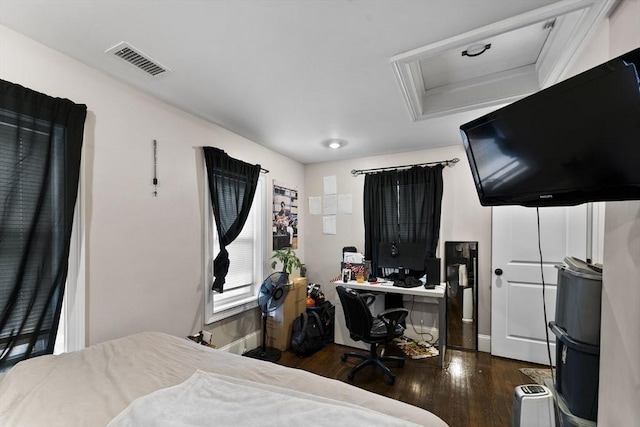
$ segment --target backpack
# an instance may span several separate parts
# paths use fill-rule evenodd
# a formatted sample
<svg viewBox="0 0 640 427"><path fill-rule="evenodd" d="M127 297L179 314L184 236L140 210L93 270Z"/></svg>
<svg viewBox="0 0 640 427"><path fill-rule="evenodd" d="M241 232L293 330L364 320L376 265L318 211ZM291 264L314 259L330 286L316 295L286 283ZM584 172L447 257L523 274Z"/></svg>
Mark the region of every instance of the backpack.
<svg viewBox="0 0 640 427"><path fill-rule="evenodd" d="M292 350L298 355L309 355L314 353L323 347L325 343L325 336L322 322L318 314L314 312L304 312L294 321L291 342Z"/></svg>
<svg viewBox="0 0 640 427"><path fill-rule="evenodd" d="M320 307L318 314L322 322L324 333L325 343L334 342L334 331L335 311L335 307L332 303L328 301L324 301L319 307Z"/></svg>

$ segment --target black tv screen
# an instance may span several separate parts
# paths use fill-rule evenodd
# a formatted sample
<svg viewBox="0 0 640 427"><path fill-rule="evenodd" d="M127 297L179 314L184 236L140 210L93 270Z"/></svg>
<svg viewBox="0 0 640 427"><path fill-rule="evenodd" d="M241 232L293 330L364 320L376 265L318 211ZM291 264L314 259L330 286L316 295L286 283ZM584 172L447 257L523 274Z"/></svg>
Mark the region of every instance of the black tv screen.
<svg viewBox="0 0 640 427"><path fill-rule="evenodd" d="M538 206L566 206L598 201L640 200L640 47L621 56L520 100L461 126L460 130L481 204L485 206L507 205Z"/></svg>

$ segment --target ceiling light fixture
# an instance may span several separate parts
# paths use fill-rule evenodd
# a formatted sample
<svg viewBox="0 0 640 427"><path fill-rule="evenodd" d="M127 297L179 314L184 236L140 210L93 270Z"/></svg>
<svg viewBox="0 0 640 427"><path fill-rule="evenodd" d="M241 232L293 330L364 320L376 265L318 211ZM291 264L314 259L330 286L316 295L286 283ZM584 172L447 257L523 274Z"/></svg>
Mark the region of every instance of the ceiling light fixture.
<svg viewBox="0 0 640 427"><path fill-rule="evenodd" d="M343 147L347 145L347 141L340 139L328 139L322 142L322 144L326 147L334 149L337 149Z"/></svg>

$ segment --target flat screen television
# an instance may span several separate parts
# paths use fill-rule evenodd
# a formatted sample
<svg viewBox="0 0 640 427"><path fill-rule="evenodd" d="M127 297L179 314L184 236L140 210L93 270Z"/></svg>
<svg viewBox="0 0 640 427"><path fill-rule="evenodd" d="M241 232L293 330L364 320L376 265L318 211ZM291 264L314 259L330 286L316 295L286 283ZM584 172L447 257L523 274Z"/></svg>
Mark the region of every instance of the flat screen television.
<svg viewBox="0 0 640 427"><path fill-rule="evenodd" d="M639 200L640 193L640 47L623 55L520 100L461 126L461 135L481 204L485 206L507 205L538 206L567 206L599 201Z"/></svg>

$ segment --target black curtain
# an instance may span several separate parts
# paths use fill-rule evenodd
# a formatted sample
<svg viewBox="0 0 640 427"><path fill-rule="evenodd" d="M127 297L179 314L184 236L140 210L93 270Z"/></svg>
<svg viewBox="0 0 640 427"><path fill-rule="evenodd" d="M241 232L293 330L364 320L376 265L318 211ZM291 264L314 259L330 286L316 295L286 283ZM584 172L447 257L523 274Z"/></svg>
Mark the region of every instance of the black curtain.
<svg viewBox="0 0 640 427"><path fill-rule="evenodd" d="M226 248L240 233L249 215L254 197L261 168L261 165L252 165L228 156L224 151L213 147L203 147L209 185L209 189L214 216L219 238L220 251L214 261L214 280L212 289L222 294L230 262Z"/></svg>
<svg viewBox="0 0 640 427"><path fill-rule="evenodd" d="M365 259L370 260L372 275L378 275L378 246L380 242L391 242L398 241L398 200L397 196L398 170L392 170L378 173L366 174L365 179L363 199L364 209L365 239Z"/></svg>
<svg viewBox="0 0 640 427"><path fill-rule="evenodd" d="M403 170L393 170L367 174L365 180L363 200L364 206L365 238L365 258L371 260L373 273L378 271L378 246L380 242L404 242L408 243L425 242L428 257L435 257L439 235L443 186L442 175L443 165L437 165L433 167L415 167Z"/></svg>
<svg viewBox="0 0 640 427"><path fill-rule="evenodd" d="M66 99L54 98L6 81L0 80L0 234L0 370L5 369L24 359L53 352L60 316L67 274L70 240L79 179L82 141L86 111L86 105L78 105Z"/></svg>

